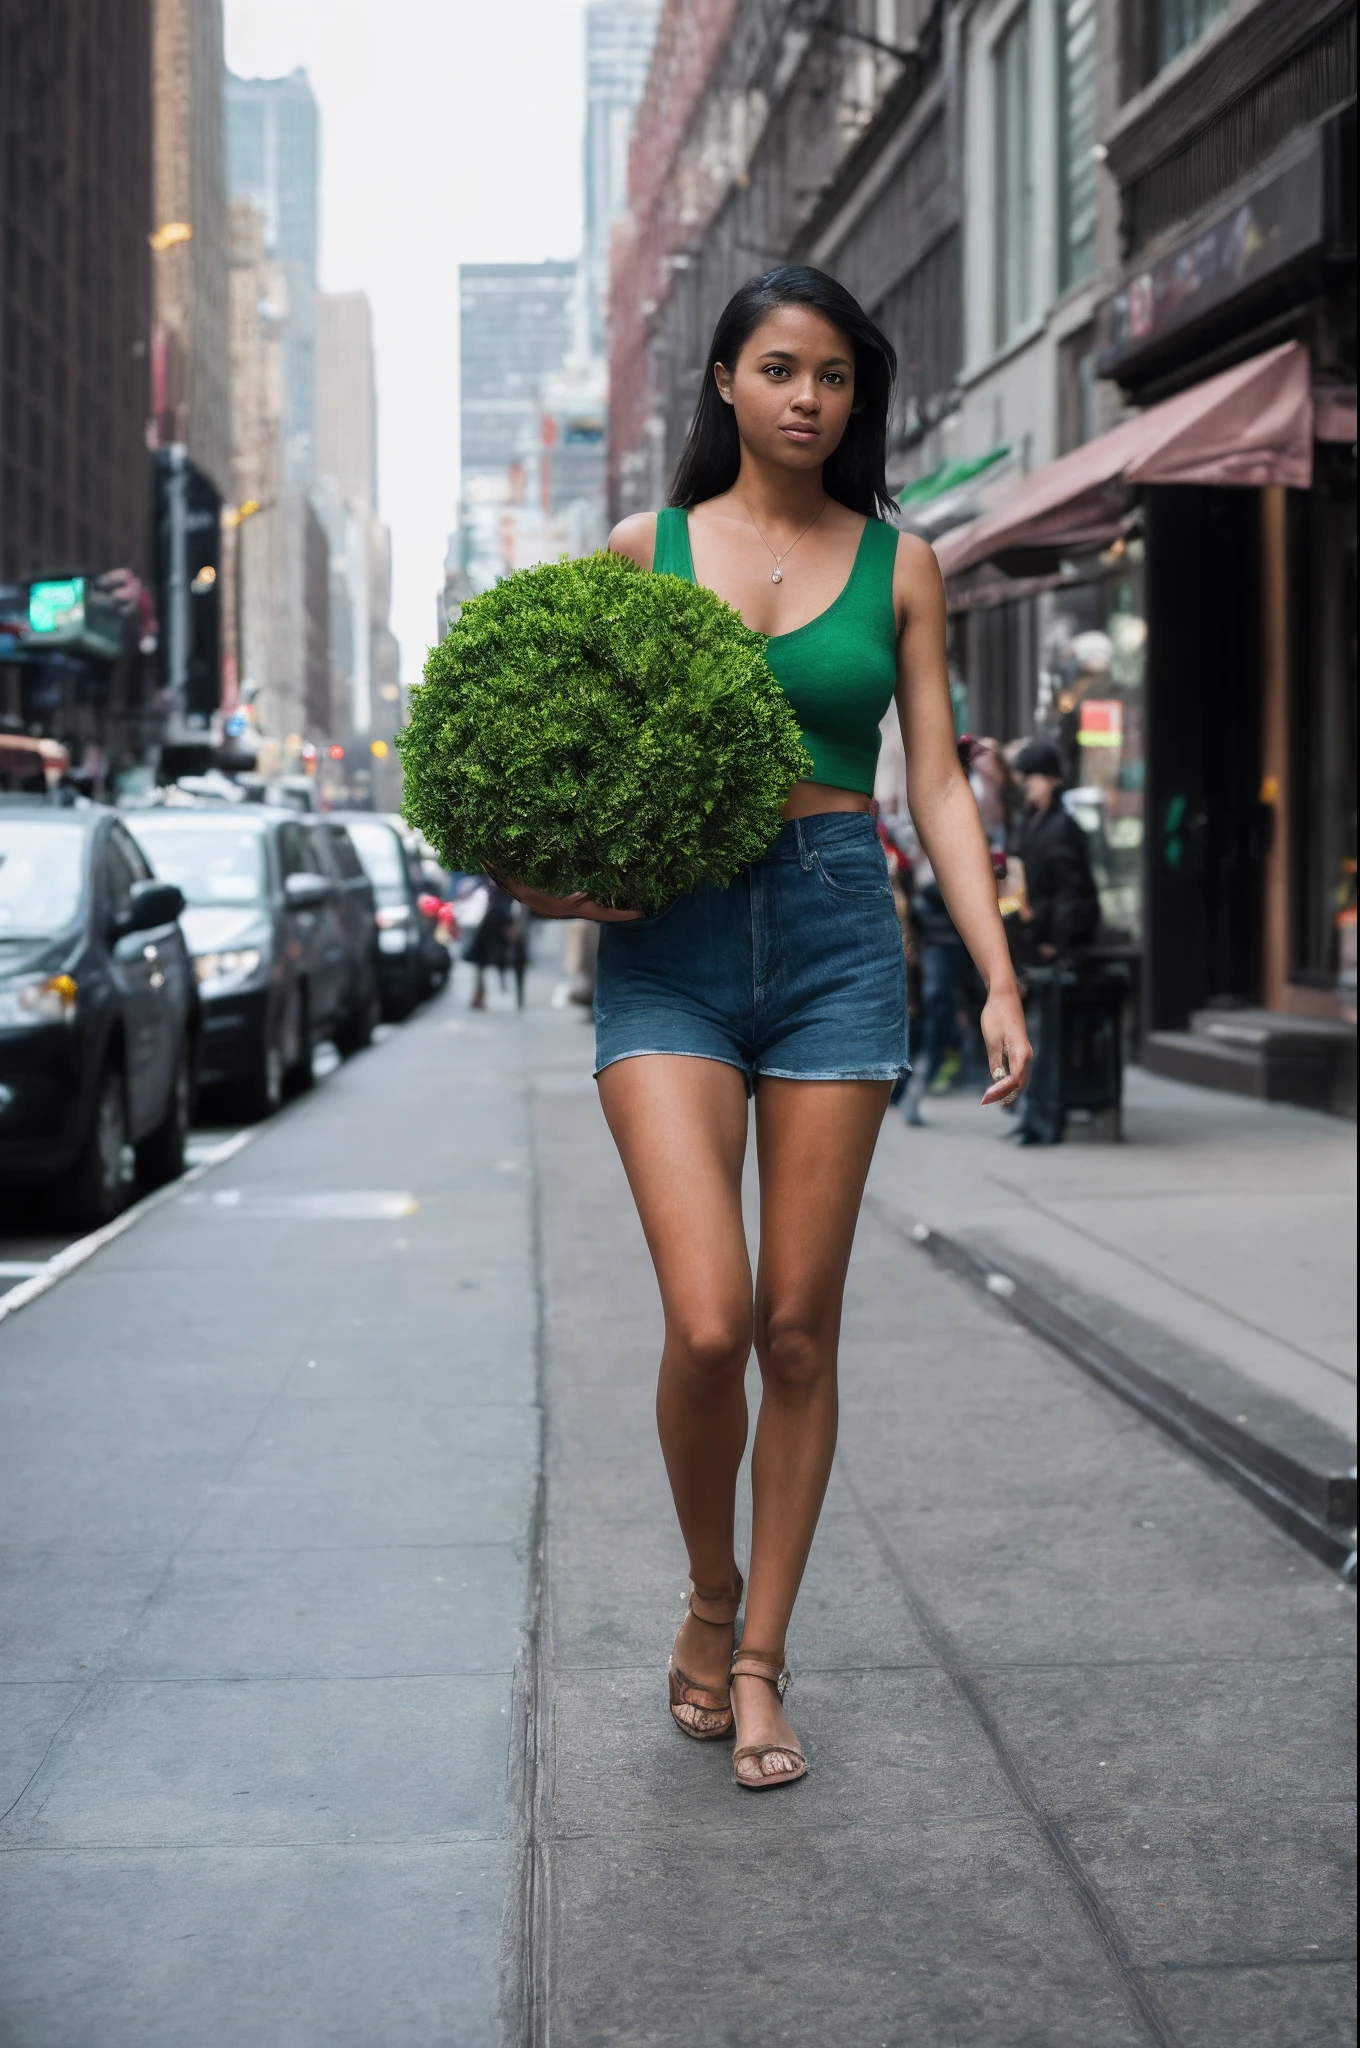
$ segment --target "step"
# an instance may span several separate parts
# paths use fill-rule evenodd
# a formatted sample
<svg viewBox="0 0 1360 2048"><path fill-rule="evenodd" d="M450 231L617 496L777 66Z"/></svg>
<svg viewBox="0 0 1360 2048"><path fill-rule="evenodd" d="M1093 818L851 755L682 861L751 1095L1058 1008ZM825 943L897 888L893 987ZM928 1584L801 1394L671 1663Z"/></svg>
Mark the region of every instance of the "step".
<svg viewBox="0 0 1360 2048"><path fill-rule="evenodd" d="M1167 1078L1350 1116L1355 1115L1356 1035L1354 1026L1254 1009L1228 1010L1207 1009L1193 1013L1189 1030L1150 1033L1144 1048L1144 1065Z"/></svg>

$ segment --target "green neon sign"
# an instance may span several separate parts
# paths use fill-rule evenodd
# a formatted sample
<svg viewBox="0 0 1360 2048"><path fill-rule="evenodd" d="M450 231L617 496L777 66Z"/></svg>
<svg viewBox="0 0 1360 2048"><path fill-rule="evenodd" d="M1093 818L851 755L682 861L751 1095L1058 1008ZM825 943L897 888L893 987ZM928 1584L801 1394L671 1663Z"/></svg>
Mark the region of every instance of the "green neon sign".
<svg viewBox="0 0 1360 2048"><path fill-rule="evenodd" d="M31 633L52 635L79 632L85 624L85 578L75 578L31 583L29 594L29 624Z"/></svg>

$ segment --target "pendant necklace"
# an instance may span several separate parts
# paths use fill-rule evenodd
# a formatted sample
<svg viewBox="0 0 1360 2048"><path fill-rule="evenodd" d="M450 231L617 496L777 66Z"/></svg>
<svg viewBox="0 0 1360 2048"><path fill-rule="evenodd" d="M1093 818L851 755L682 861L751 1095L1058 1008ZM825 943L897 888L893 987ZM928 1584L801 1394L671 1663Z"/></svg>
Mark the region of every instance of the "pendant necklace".
<svg viewBox="0 0 1360 2048"><path fill-rule="evenodd" d="M782 563L805 536L820 519L826 509L830 498L824 497L823 505L815 516L782 553L776 554L743 501L749 522L772 556L774 565L769 580L776 585L783 581Z"/></svg>

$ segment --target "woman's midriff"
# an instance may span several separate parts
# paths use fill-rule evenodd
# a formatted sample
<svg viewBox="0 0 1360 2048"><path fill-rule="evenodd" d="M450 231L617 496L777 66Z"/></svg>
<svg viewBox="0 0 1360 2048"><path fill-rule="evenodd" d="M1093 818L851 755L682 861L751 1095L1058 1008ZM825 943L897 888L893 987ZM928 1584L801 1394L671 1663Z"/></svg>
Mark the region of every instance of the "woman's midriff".
<svg viewBox="0 0 1360 2048"><path fill-rule="evenodd" d="M800 818L829 813L869 812L873 806L871 797L863 793L805 780L794 785L782 810L781 817L785 822Z"/></svg>

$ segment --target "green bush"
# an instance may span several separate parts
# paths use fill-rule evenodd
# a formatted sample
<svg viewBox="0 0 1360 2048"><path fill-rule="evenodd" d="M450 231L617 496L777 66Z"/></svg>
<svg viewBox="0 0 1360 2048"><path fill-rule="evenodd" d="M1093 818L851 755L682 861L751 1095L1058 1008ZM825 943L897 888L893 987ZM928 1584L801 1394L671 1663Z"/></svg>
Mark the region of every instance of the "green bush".
<svg viewBox="0 0 1360 2048"><path fill-rule="evenodd" d="M769 848L790 786L812 770L791 709L765 661L765 641L710 591L674 576L647 574L620 556L601 554L521 571L467 604L441 644L432 650L398 743L404 767L404 814L456 869L498 871L553 894L583 890L601 903L653 912L703 881L723 885Z"/></svg>

